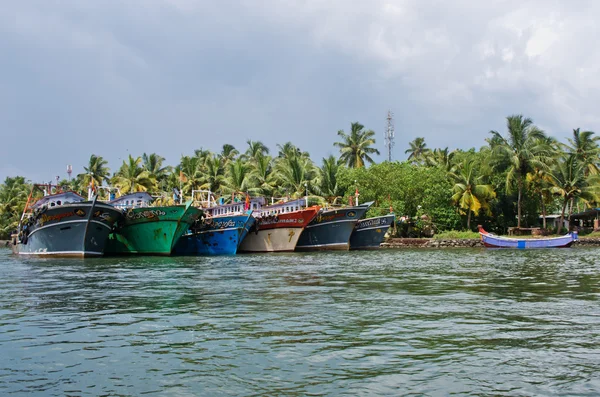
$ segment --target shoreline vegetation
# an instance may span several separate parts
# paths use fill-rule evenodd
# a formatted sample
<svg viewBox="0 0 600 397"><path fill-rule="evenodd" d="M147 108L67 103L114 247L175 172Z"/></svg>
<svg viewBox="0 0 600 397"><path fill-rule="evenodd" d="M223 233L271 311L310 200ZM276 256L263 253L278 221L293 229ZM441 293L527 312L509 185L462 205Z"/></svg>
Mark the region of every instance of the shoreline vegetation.
<svg viewBox="0 0 600 397"><path fill-rule="evenodd" d="M278 144L273 152L260 141L249 140L238 147L226 143L218 153L200 148L169 166L158 153L130 155L112 171L107 161L99 154L91 154L87 166L75 171L73 177L52 182L64 190L72 190L86 197L89 186L94 187L102 200L108 200L110 194L126 194L131 192L146 191L156 197L155 205L169 205L192 198L193 190L209 190L226 202L240 199L245 195L282 199L308 196L311 205L331 206L347 204L358 197L361 202L376 201L365 217L383 215L393 211L396 215L397 222L392 229L392 237L409 239L433 237L436 241L480 239L475 227L480 223L488 232L506 236L510 230L532 227L540 228L547 235L563 235L573 226L592 226L588 224L569 225L569 215L600 206L600 137L593 132L576 128L565 142L561 142L540 130L532 120L521 115L506 116L506 131L490 131L483 147L470 149L428 148L423 137L418 137L408 144L407 160L376 163L371 156L377 154L375 132L356 122L350 124L350 129L337 131L337 141L332 144L340 154L315 161L309 154L290 142ZM7 239L17 226L33 183L24 176L6 177L0 188L0 239ZM582 240L588 229L579 229Z"/></svg>

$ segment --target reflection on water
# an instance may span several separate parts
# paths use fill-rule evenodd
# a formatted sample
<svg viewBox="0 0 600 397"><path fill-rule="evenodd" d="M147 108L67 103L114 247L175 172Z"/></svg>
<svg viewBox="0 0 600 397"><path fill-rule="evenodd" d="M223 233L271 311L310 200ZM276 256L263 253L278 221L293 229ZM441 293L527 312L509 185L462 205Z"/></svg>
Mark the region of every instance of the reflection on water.
<svg viewBox="0 0 600 397"><path fill-rule="evenodd" d="M489 395L597 395L600 391L600 305L600 263L597 259L600 249L578 249L527 251L497 250L383 250L375 252L257 255L216 258L116 258L76 260L25 259L13 257L8 250L0 250L0 394L79 395L342 395L439 395L460 394Z"/></svg>

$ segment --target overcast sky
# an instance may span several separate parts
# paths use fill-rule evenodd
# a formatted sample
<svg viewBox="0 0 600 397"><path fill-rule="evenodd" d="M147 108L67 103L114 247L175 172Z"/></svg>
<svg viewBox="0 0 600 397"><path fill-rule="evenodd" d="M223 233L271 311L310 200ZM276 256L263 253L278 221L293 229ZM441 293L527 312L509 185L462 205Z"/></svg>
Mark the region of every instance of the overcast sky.
<svg viewBox="0 0 600 397"><path fill-rule="evenodd" d="M402 160L409 141L423 135L429 147L469 148L482 146L490 128L505 132L505 116L521 112L553 136L564 140L577 127L600 131L598 24L600 1L506 0L502 1L344 0L229 0L207 1L177 0L83 1L79 0L5 1L0 8L0 178L20 174L38 182L66 176L66 164L72 164L75 174L80 172L92 153L105 157L115 172L126 155L158 152L172 165L198 147L218 151L225 142L245 151L247 139L261 140L274 150L276 144L291 141L310 154L315 161L338 151L332 146L339 128L347 131L354 120L377 132L377 145L384 160L384 130L388 108L395 113L396 143L392 157Z"/></svg>

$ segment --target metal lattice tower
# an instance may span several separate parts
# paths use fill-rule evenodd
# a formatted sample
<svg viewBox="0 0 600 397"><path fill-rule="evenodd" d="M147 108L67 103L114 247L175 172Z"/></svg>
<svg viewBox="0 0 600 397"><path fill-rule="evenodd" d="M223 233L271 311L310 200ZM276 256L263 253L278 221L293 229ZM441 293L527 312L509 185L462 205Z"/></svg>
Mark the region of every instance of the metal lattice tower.
<svg viewBox="0 0 600 397"><path fill-rule="evenodd" d="M394 128L393 113L388 109L387 119L387 125L385 133L384 132L385 138L385 144L387 148L388 154L388 161L392 161L392 149L394 145L394 141L395 133Z"/></svg>

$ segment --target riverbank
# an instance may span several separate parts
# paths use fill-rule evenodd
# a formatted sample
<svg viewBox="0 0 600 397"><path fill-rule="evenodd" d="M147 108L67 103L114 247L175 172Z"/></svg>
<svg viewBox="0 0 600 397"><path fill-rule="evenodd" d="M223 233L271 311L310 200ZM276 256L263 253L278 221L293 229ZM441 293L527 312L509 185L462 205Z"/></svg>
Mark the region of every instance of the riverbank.
<svg viewBox="0 0 600 397"><path fill-rule="evenodd" d="M381 248L461 248L484 247L480 239L446 239L424 238L390 238L381 244ZM580 237L579 240L574 242L573 246L600 246L600 238L596 237Z"/></svg>

